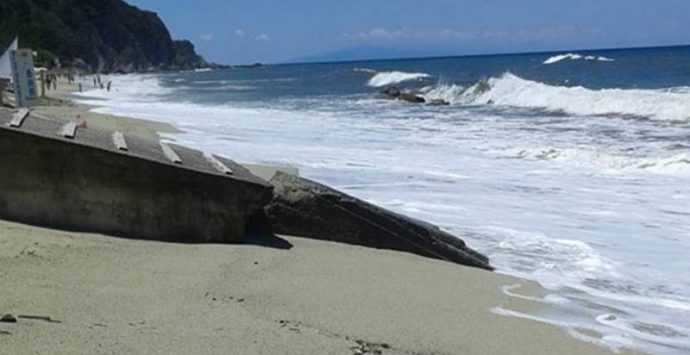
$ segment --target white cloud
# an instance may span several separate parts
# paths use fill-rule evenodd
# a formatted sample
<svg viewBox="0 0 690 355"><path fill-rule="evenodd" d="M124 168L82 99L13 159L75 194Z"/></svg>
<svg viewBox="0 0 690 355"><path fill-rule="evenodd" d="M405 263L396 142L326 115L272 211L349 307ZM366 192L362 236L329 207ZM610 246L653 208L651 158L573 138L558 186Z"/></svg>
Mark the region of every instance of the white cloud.
<svg viewBox="0 0 690 355"><path fill-rule="evenodd" d="M244 38L245 36L245 32L241 29L236 29L234 33L236 37L240 38Z"/></svg>
<svg viewBox="0 0 690 355"><path fill-rule="evenodd" d="M212 40L213 38L213 34L203 34L198 37L203 41L208 42Z"/></svg>
<svg viewBox="0 0 690 355"><path fill-rule="evenodd" d="M254 38L258 41L263 41L263 42L271 40L270 39L270 37L266 34L261 34L255 37L257 38Z"/></svg>

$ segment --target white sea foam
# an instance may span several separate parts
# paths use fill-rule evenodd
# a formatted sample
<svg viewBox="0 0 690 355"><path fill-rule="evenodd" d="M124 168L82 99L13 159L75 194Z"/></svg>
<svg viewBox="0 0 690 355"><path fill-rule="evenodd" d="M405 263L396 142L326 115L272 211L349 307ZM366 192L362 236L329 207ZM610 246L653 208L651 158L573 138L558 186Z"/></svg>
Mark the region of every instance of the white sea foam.
<svg viewBox="0 0 690 355"><path fill-rule="evenodd" d="M374 87L382 87L386 86L414 80L418 80L431 77L429 74L423 73L412 73L396 71L392 71L388 72L382 72L378 73L373 77L369 80L368 85Z"/></svg>
<svg viewBox="0 0 690 355"><path fill-rule="evenodd" d="M579 54L571 53L563 54L553 56L547 59L542 63L546 65L553 64L560 62L564 60L585 60L592 61L609 62L613 62L613 59L601 56L594 56L590 55L588 56L584 56Z"/></svg>
<svg viewBox="0 0 690 355"><path fill-rule="evenodd" d="M478 96L478 100L482 102L492 101L496 104L501 105L544 108L554 110L559 110L578 115L627 115L644 117L661 120L682 121L690 119L690 95L685 93L670 92L669 90L613 89L594 90L581 87L573 87L553 86L533 81L523 79L512 74L508 73L498 78L491 78L488 83L491 89Z"/></svg>
<svg viewBox="0 0 690 355"><path fill-rule="evenodd" d="M544 147L542 148L511 148L504 153L503 157L554 161L572 166L589 167L604 171L629 173L640 172L648 172L662 174L677 174L690 176L690 154L683 153L667 156L652 157L648 156L640 157L620 154L616 155L608 152L592 148L566 148Z"/></svg>
<svg viewBox="0 0 690 355"><path fill-rule="evenodd" d="M98 101L94 102L92 99L113 101L115 102L124 100L129 101L138 101L147 102L160 100L161 96L174 92L172 88L167 88L162 86L158 77L154 75L129 75L101 76L103 82L113 81L111 91L96 89L73 94L86 100L91 104L98 105ZM85 87L88 88L88 79Z"/></svg>
<svg viewBox="0 0 690 355"><path fill-rule="evenodd" d="M520 231L503 227L492 226L485 229L484 233L488 235L495 235L502 240L494 249L512 257L511 263L520 264L535 273L529 276L536 277L544 286L555 288L565 284L578 282L594 275L612 275L617 267L616 263L603 257L597 251L584 241L576 240L552 238L546 235L539 233Z"/></svg>
<svg viewBox="0 0 690 355"><path fill-rule="evenodd" d="M602 327L584 326L574 323L562 321L555 321L555 320L528 314L512 310L499 306L491 307L491 312L497 315L508 317L524 319L537 322L550 324L565 328L569 335L581 341L587 342L602 347L609 348L615 353L619 352L619 349L629 344L629 341L623 341L625 337L621 337L618 333L606 332L608 329ZM601 334L603 337L596 337L588 334L592 333L597 334ZM583 333L583 330L588 331Z"/></svg>
<svg viewBox="0 0 690 355"><path fill-rule="evenodd" d="M553 86L538 82L527 80L510 73L490 79L464 89L455 85L442 85L427 94L429 98L443 98L453 104L480 105L489 103L497 105L532 108L539 108L556 111L560 111L576 115L608 115L641 117L658 120L683 121L690 119L690 92L684 88L675 88L659 90L629 89L607 89L597 90L580 87Z"/></svg>
<svg viewBox="0 0 690 355"><path fill-rule="evenodd" d="M439 100L443 100L450 103L454 103L458 102L458 99L462 97L466 90L466 88L462 86L453 84L443 84L438 86L430 87L426 87L422 89L423 97L428 101Z"/></svg>
<svg viewBox="0 0 690 355"><path fill-rule="evenodd" d="M373 74L377 74L378 72L375 70L367 68L355 68L354 71L356 72L360 72Z"/></svg>

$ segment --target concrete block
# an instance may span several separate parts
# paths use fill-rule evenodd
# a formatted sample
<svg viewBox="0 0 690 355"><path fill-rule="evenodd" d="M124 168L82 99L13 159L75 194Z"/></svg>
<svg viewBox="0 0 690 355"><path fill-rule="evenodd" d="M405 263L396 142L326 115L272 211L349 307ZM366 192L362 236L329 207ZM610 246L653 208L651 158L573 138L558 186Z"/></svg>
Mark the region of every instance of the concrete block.
<svg viewBox="0 0 690 355"><path fill-rule="evenodd" d="M269 184L230 160L219 158L224 164L232 169L233 175L223 174L208 164L201 152L176 146L176 151L184 165L174 164L165 157L157 142L128 138L128 151L121 151L113 144L112 133L93 129L82 129L72 141L55 134L61 126L57 123L37 118L26 120L20 130L5 125L12 119L10 110L0 109L0 218L35 225L76 231L95 232L124 237L179 242L208 242L223 243L243 241L247 220L271 200L272 190Z"/></svg>

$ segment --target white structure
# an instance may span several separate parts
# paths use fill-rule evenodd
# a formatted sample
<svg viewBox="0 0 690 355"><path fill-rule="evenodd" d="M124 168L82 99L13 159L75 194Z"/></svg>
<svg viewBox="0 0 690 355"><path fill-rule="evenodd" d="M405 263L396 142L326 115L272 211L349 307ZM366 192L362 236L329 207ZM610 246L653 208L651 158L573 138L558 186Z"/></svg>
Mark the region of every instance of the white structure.
<svg viewBox="0 0 690 355"><path fill-rule="evenodd" d="M8 48L0 58L0 78L5 79L13 80L12 75L11 66L10 53L18 49L18 36Z"/></svg>
<svg viewBox="0 0 690 355"><path fill-rule="evenodd" d="M14 84L15 102L15 107L19 108L32 106L37 99L37 87L33 62L33 51L30 49L18 49L10 51L9 55L10 59L12 75L12 80Z"/></svg>

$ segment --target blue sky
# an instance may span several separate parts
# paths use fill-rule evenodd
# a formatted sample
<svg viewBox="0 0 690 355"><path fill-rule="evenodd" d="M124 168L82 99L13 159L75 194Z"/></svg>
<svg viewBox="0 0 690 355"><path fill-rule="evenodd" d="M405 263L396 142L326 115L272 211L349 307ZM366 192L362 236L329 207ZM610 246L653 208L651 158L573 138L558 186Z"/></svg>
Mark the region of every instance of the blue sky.
<svg viewBox="0 0 690 355"><path fill-rule="evenodd" d="M193 0L125 0L131 4L159 13L174 37L192 40L201 54L211 61L222 63L283 62L304 59L355 57L416 56L452 55L595 48L690 44L690 0L417 0Z"/></svg>

